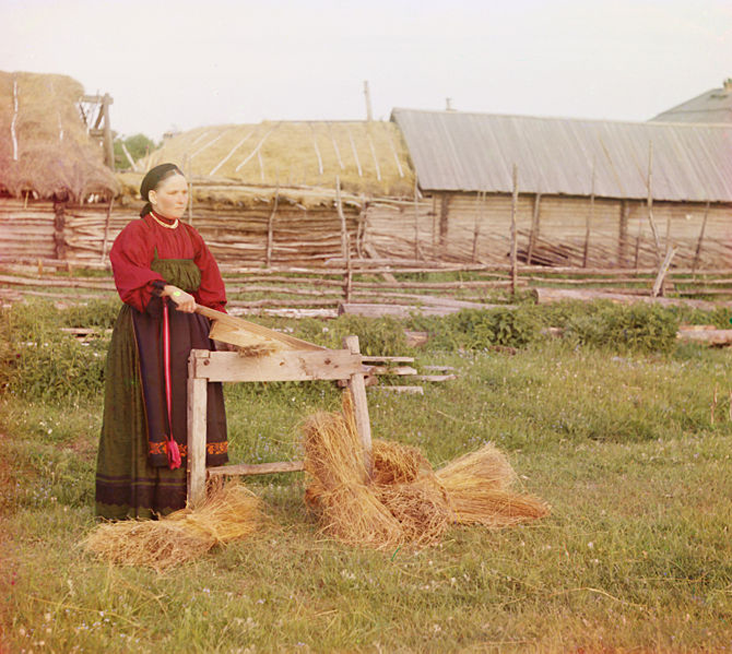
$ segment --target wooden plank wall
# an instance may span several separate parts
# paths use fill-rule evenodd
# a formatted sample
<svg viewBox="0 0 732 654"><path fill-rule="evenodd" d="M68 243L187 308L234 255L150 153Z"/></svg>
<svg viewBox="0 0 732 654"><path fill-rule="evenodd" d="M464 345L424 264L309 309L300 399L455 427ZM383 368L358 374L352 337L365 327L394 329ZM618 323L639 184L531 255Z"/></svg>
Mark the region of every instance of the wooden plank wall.
<svg viewBox="0 0 732 654"><path fill-rule="evenodd" d="M56 258L56 253L54 237L55 227L55 216L53 202L38 202L30 201L25 208L23 200L9 199L0 199L0 260L12 257L47 258L51 259Z"/></svg>
<svg viewBox="0 0 732 654"><path fill-rule="evenodd" d="M357 256L368 245L377 256L394 259L496 264L509 263L511 199L509 195L446 194L415 201L380 200L368 202L364 212L350 205L344 207L352 254ZM38 258L100 263L107 223L107 253L119 231L138 214L135 207L114 207L107 222L108 205L65 206L57 216L52 202L2 198L0 202L0 258ZM547 196L539 199L538 222L535 213L536 196L520 195L517 213L519 262L526 263L529 248L532 252L532 263L583 267L590 198ZM705 214L706 224L698 265L699 270L732 267L732 206L716 204L707 209L705 204L655 202L652 210L663 254L669 241L678 247L674 266L693 267ZM599 199L595 201L587 248L586 266L598 268L657 266L657 255L645 202ZM341 224L335 208L305 209L299 206L280 203L273 221L272 265L327 265L327 260L342 257ZM193 220L219 262L243 266L262 265L266 258L268 224L272 208L264 202L260 207L247 209L198 205Z"/></svg>
<svg viewBox="0 0 732 654"><path fill-rule="evenodd" d="M518 259L526 264L533 233L532 263L579 267L585 265L585 244L587 240L586 266L591 267L652 267L657 265L656 249L645 202L602 199L595 200L587 239L587 227L590 216L590 198L541 196L537 221L534 213L536 196L520 195L517 209ZM509 259L511 195L488 195L482 200L475 194L441 194L418 202L418 224L419 248L425 260L436 259L465 263L473 261L490 264L507 264ZM415 251L415 204L379 202L368 205L366 213L366 240L381 256L413 259ZM663 257L669 241L678 247L674 262L675 266L692 267L694 261L706 209L706 204L657 202L652 207ZM698 265L700 269L732 267L732 206L718 205L709 206ZM447 217L445 230L443 216L446 211Z"/></svg>
<svg viewBox="0 0 732 654"><path fill-rule="evenodd" d="M277 265L322 265L327 259L342 257L340 220L335 209L307 209L280 204L273 220L273 231L271 263ZM267 205L259 209L211 208L199 206L194 212L193 225L201 234L218 262L236 265L262 265L266 258L269 219L273 209ZM67 245L67 259L74 262L101 261L107 213L107 206L91 207L70 207L66 209L64 239ZM110 215L107 253L120 230L138 214L135 209L115 208ZM346 206L344 210L354 256L356 251L359 213L357 209Z"/></svg>

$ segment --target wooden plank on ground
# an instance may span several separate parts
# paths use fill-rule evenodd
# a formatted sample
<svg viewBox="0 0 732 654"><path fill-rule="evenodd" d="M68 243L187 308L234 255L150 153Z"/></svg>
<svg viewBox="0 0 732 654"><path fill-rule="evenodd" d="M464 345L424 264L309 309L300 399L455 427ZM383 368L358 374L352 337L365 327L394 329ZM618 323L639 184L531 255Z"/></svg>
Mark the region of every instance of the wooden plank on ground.
<svg viewBox="0 0 732 654"><path fill-rule="evenodd" d="M677 331L677 340L696 342L712 345L732 345L732 329L705 329L696 331L686 329Z"/></svg>

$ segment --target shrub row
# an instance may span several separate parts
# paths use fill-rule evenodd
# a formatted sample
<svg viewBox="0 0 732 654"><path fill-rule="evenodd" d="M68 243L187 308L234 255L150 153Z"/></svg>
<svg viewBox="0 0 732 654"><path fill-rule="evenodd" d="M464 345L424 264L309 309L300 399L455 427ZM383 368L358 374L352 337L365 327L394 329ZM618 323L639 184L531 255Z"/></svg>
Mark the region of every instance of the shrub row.
<svg viewBox="0 0 732 654"><path fill-rule="evenodd" d="M543 307L530 304L487 310L466 310L444 317L414 316L407 320L345 316L328 322L310 319L293 322L269 321L274 327L291 325L296 336L328 347L341 348L344 335L358 334L363 354L393 356L403 354L408 350L405 328L430 333L428 349L450 351L481 351L496 345L520 348L547 338L546 327L561 327L563 339L570 345L603 348L619 352L670 353L676 346L676 333L680 322L710 323L721 327L727 325L728 313L724 308L711 313L641 304L621 306L605 302L588 303L570 302ZM57 399L78 396L92 396L102 391L104 365L108 339L97 339L84 343L61 331L60 327L93 327L104 329L112 327L120 306L118 301L99 301L61 311L48 302L40 301L4 309L0 313L0 389L36 398Z"/></svg>

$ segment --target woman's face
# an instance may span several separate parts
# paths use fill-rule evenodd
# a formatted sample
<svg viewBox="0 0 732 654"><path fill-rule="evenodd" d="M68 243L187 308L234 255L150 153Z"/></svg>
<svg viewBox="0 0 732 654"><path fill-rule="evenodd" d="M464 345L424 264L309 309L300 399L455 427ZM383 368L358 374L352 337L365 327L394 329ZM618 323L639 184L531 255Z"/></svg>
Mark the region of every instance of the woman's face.
<svg viewBox="0 0 732 654"><path fill-rule="evenodd" d="M182 217L186 209L188 202L188 185L186 180L183 176L176 174L162 181L155 190L149 191L149 197L155 212L165 217L173 219L178 219Z"/></svg>

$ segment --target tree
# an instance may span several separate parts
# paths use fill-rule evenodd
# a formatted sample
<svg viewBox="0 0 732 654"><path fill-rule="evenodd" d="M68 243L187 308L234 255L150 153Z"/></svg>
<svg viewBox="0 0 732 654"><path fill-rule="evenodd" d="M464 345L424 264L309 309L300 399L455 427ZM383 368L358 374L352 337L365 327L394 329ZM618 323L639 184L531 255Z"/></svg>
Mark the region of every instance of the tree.
<svg viewBox="0 0 732 654"><path fill-rule="evenodd" d="M139 133L132 136L125 138L116 137L114 141L115 169L122 170L132 168L128 158L124 152L123 145L127 150L134 161L140 160L149 152L158 147L153 140L143 134Z"/></svg>

